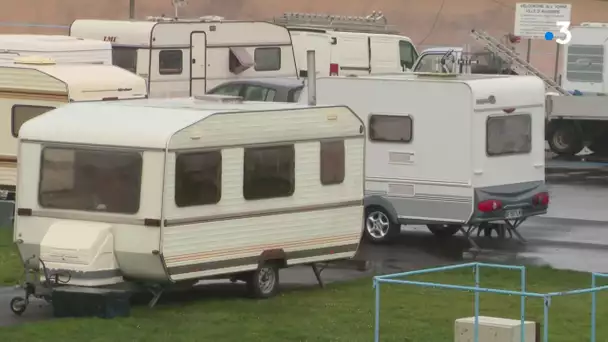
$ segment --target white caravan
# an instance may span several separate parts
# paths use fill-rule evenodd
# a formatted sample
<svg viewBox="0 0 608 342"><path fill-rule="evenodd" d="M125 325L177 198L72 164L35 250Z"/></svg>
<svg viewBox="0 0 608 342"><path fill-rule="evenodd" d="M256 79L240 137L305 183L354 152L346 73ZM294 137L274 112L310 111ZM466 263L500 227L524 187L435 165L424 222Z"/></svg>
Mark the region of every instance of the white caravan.
<svg viewBox="0 0 608 342"><path fill-rule="evenodd" d="M452 235L468 225L467 237L472 229L496 227L492 222L505 222L499 231L518 234L514 229L528 217L546 213L549 199L544 180L545 153L544 148L544 84L539 78L529 76L430 74L413 74L399 76L335 77L319 78L316 82L318 104L342 103L353 109L367 125L368 137L366 156L366 237L375 242L384 241L399 233L400 224L425 224L436 235ZM307 99L306 88L299 100Z"/></svg>
<svg viewBox="0 0 608 342"><path fill-rule="evenodd" d="M351 258L356 253L362 232L365 134L363 123L349 108L342 106L313 107L296 104L251 102L221 103L227 98L215 96L216 101L193 99L159 99L71 104L29 121L22 126L19 139L20 164L14 239L26 267L57 272L72 286L112 285L128 280L165 286L181 282L187 284L211 277L246 281L255 296L268 297L277 291L279 268Z"/></svg>
<svg viewBox="0 0 608 342"><path fill-rule="evenodd" d="M17 143L21 126L27 121L50 110L70 102L112 100L146 98L146 87L145 82L142 78L120 68L110 65L72 64L56 64L52 59L36 57L19 57L12 63L0 64L0 200L14 200L17 172Z"/></svg>
<svg viewBox="0 0 608 342"><path fill-rule="evenodd" d="M52 58L57 63L76 63L103 64L112 65L112 47L110 43L98 40L80 38L58 35L39 35L17 34L0 34L0 62L12 62L16 57L41 56Z"/></svg>
<svg viewBox="0 0 608 342"><path fill-rule="evenodd" d="M265 22L243 21L229 21L219 17L204 17L197 19L150 18L146 21L95 20L84 19L74 21L70 28L70 36L110 41L113 48L114 64L133 72L147 79L149 97L172 97L202 95L208 90L223 82L238 79L274 77L297 77L291 39L288 31L283 27Z"/></svg>
<svg viewBox="0 0 608 342"><path fill-rule="evenodd" d="M418 56L417 52L410 38L399 34L388 26L383 15L375 13L366 17L351 17L297 13L286 13L282 16L273 19L274 23L281 24L288 28L291 35L298 70L307 70L307 50L316 50L316 70L321 76L382 74L401 73L412 67Z"/></svg>

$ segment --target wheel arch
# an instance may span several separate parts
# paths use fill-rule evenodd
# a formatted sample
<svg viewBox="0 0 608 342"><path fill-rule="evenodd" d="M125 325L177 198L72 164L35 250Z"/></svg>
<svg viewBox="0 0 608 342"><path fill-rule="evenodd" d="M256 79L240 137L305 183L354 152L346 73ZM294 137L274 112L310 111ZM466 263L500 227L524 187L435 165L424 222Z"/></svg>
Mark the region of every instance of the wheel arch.
<svg viewBox="0 0 608 342"><path fill-rule="evenodd" d="M378 207L384 209L388 215L391 222L395 223L399 223L398 213L390 201L386 198L382 196L376 195L371 196L366 196L364 199L364 206L366 214L370 208Z"/></svg>

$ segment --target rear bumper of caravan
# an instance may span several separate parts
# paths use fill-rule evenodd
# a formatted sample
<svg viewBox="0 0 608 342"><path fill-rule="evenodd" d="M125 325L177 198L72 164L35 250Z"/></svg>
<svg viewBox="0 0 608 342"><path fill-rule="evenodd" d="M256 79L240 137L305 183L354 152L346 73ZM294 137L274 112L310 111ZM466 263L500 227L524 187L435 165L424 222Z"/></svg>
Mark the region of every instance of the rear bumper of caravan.
<svg viewBox="0 0 608 342"><path fill-rule="evenodd" d="M510 220L522 220L528 217L542 215L547 213L549 201L549 195L544 181L527 182L479 188L474 189L474 202L475 206L473 214L469 223L476 224L487 222Z"/></svg>

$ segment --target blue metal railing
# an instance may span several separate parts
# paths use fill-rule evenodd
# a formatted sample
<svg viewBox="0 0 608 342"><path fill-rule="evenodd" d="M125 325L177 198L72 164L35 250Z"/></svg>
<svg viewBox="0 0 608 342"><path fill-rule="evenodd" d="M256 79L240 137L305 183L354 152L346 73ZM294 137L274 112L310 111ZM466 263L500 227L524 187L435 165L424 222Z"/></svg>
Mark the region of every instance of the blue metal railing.
<svg viewBox="0 0 608 342"><path fill-rule="evenodd" d="M521 342L525 342L525 331L524 327L526 302L526 297L543 298L543 341L548 342L549 320L549 309L552 297L580 294L591 293L592 297L591 310L591 342L596 342L596 300L598 291L608 290L608 286L596 286L597 278L608 278L608 274L592 273L591 288L581 289L559 292L544 293L526 292L526 266L517 266L474 262L463 264L446 266L373 277L373 284L375 291L375 316L374 341L379 342L380 334L380 283L411 285L448 289L471 291L475 293L474 342L479 342L479 310L480 292L520 296ZM514 291L480 287L480 271L483 267L516 270L520 271L521 291ZM467 268L473 268L475 277L475 286L465 286L398 279L410 276Z"/></svg>

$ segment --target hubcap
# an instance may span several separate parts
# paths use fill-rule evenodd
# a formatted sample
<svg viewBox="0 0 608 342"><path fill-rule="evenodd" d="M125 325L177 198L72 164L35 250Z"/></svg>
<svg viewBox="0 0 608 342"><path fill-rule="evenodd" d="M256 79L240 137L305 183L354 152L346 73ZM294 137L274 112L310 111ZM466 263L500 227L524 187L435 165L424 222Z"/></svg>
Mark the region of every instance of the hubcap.
<svg viewBox="0 0 608 342"><path fill-rule="evenodd" d="M258 280L260 291L265 294L271 293L275 285L276 279L275 273L273 269L269 268L262 268L259 272L258 276Z"/></svg>
<svg viewBox="0 0 608 342"><path fill-rule="evenodd" d="M388 233L390 226L390 222L388 218L384 213L379 211L376 211L369 214L366 220L366 229L369 234L374 238L379 239L384 238Z"/></svg>
<svg viewBox="0 0 608 342"><path fill-rule="evenodd" d="M569 137L567 137L565 133L561 131L558 131L553 137L553 141L555 146L562 150L568 148L570 144Z"/></svg>

